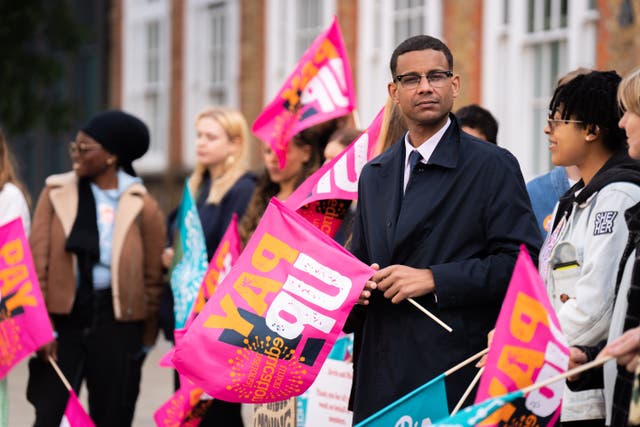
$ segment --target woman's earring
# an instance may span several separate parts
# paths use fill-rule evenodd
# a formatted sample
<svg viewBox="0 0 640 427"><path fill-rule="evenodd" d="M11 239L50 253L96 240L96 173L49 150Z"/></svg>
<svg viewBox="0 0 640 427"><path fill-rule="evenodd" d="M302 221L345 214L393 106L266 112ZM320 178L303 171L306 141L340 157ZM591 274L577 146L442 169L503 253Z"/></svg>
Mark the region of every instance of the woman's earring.
<svg viewBox="0 0 640 427"><path fill-rule="evenodd" d="M107 158L106 163L109 167L110 166L112 165L114 161L113 158Z"/></svg>

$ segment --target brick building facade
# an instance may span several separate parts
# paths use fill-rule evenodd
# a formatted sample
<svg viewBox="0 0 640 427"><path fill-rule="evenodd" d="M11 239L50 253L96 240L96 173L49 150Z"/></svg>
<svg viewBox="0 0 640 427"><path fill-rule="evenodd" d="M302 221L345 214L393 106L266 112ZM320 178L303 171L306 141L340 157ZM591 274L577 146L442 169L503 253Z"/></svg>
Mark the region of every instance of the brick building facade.
<svg viewBox="0 0 640 427"><path fill-rule="evenodd" d="M173 0L112 0L110 13L111 33L109 100L112 105L133 111L151 123L152 135L163 149L149 160L141 160L140 168L164 207L175 206L183 178L193 165L193 119L195 112L209 103L223 103L240 109L251 123L270 100L293 67L306 46L330 21L334 14L338 16L352 68L362 126L366 125L385 101L389 54L397 42L409 35L422 32L442 38L455 54L454 71L462 76L462 90L454 109L475 102L492 110L501 125L497 142L517 155L527 179L546 171L550 165L542 128L548 100L557 77L578 66L617 70L622 74L640 64L640 24L636 18L640 10L640 2L624 0L553 0L549 1L461 0ZM254 140L251 161L253 168L260 169L259 144ZM143 82L146 74L158 74L157 81ZM154 99L159 101L155 106L148 101ZM219 67L217 75L211 68ZM208 84L206 75L213 76Z"/></svg>

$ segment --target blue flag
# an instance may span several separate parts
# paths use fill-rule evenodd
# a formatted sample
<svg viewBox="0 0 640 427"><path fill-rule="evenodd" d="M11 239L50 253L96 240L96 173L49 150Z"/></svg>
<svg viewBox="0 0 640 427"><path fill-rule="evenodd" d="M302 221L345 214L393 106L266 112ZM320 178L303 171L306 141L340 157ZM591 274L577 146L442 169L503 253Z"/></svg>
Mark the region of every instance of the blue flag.
<svg viewBox="0 0 640 427"><path fill-rule="evenodd" d="M175 329L183 328L191 311L208 266L206 244L197 208L186 182L185 183L183 195L176 219L178 226L178 235L174 242L174 255L170 271L170 281L174 299Z"/></svg>
<svg viewBox="0 0 640 427"><path fill-rule="evenodd" d="M433 424L433 426L444 427L472 427L478 425L495 411L501 408L505 405L523 396L523 392L519 390L514 392L498 397L488 399L475 405L467 407L454 415L441 420Z"/></svg>
<svg viewBox="0 0 640 427"><path fill-rule="evenodd" d="M409 426L413 427L415 425L422 426L430 425L434 421L449 416L444 377L444 373L433 379L384 408L357 424L355 427L370 427Z"/></svg>

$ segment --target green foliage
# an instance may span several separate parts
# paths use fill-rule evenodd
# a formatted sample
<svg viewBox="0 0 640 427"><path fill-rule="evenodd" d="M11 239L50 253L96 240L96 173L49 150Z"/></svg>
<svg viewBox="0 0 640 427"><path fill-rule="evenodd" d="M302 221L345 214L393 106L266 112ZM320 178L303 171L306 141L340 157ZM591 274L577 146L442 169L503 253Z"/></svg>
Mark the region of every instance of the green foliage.
<svg viewBox="0 0 640 427"><path fill-rule="evenodd" d="M0 0L0 50L2 57L0 64L0 123L10 133L20 133L41 126L52 132L58 132L68 127L74 109L67 100L64 91L64 78L67 66L72 56L78 49L83 39L80 28L74 20L67 0Z"/></svg>

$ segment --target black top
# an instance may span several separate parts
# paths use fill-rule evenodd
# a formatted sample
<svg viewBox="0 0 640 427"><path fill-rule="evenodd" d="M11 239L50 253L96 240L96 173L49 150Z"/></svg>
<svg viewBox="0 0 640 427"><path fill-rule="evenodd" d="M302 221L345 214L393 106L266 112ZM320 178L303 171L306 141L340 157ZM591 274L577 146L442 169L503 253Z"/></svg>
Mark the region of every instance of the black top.
<svg viewBox="0 0 640 427"><path fill-rule="evenodd" d="M211 184L211 182L208 172L205 176L195 197L200 219L205 237L208 261L210 260L218 246L231 220L233 213L236 213L239 220L245 211L255 189L256 183L256 179L254 175L248 172L240 178L228 191L222 199L219 204L206 203ZM177 214L177 208L168 217L168 241L167 246L171 246L177 229L177 225L175 221Z"/></svg>

